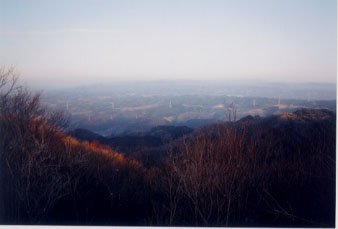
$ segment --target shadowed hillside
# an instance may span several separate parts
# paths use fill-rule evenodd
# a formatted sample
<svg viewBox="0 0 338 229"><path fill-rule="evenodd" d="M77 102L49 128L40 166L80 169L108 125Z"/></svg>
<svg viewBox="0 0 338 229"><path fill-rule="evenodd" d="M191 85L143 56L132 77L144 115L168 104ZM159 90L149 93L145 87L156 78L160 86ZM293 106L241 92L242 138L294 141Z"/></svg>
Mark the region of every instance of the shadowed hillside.
<svg viewBox="0 0 338 229"><path fill-rule="evenodd" d="M157 165L155 166L159 166L160 161L164 158L169 146L172 141L179 139L186 135L188 135L193 132L193 129L185 126L157 126L146 132L125 132L119 136L113 137L104 137L85 129L76 129L69 132L70 135L76 138L81 141L90 141L88 142L96 141L102 144L109 145L115 150L126 155L131 156L139 160L147 166L147 167Z"/></svg>
<svg viewBox="0 0 338 229"><path fill-rule="evenodd" d="M335 180L336 118L334 112L327 110L310 110L304 109L291 114L287 113L266 118L254 117L247 117L237 122L213 124L202 128L180 143L174 146L168 158L168 168L164 173L167 181L166 185L174 189L168 195L169 201L168 205L175 206L167 214L173 224L188 225L192 221L195 225L234 226L277 226L326 227L334 225L335 211Z"/></svg>

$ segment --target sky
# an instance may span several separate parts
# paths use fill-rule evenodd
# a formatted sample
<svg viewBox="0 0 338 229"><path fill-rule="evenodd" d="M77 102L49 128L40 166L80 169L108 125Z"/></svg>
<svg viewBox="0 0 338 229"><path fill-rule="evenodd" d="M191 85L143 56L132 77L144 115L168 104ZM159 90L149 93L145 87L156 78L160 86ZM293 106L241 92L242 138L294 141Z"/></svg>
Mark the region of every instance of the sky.
<svg viewBox="0 0 338 229"><path fill-rule="evenodd" d="M336 82L337 74L337 2L333 0L90 0L0 0L0 66L14 65L24 81L30 84L53 84L64 85L127 80L259 80L277 82Z"/></svg>

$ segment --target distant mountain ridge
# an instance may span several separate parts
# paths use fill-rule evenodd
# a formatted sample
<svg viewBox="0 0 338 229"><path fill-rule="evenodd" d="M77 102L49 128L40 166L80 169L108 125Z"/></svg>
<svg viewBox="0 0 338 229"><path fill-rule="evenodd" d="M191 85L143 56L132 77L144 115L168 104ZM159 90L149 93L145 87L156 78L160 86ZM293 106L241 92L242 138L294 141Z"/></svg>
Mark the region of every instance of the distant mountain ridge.
<svg viewBox="0 0 338 229"><path fill-rule="evenodd" d="M249 129L251 133L260 134L264 137L266 135L271 134L277 138L283 139L286 136L306 142L313 130L320 131L333 128L329 127L335 124L335 112L327 109L302 109L291 113L284 113L277 115L272 115L267 117L253 116L249 115L235 122L215 122L199 120L191 120L191 126L201 126L195 131L211 131L219 125L225 124L238 127L245 126ZM150 131L140 132L124 132L118 136L108 137L104 137L85 129L76 129L69 132L70 135L81 141L97 141L102 144L108 145L119 152L129 154L137 153L145 151L155 151L152 153L164 152L158 148L167 144L173 140L177 140L186 135L194 134L194 129L186 126L167 126L157 126L150 129Z"/></svg>
<svg viewBox="0 0 338 229"><path fill-rule="evenodd" d="M81 128L72 130L71 131L67 133L81 141L88 141L90 142L96 140L100 141L104 141L106 138L87 129L84 129Z"/></svg>
<svg viewBox="0 0 338 229"><path fill-rule="evenodd" d="M158 147L171 141L193 132L193 129L185 126L159 126L153 127L150 131L142 132L126 132L118 136L110 137L104 137L98 134L92 132L86 129L76 129L69 132L70 135L82 141L98 141L99 143L109 145L116 150L123 153L132 153L130 152L141 150L145 148L149 148Z"/></svg>

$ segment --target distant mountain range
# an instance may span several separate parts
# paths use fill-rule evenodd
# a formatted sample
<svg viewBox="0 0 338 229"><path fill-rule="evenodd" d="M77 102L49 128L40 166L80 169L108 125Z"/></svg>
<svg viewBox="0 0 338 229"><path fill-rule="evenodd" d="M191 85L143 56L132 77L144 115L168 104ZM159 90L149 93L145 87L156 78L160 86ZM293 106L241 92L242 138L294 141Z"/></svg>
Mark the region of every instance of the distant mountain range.
<svg viewBox="0 0 338 229"><path fill-rule="evenodd" d="M318 109L314 110L308 109L302 109L292 113L285 113L278 115L272 115L267 117L253 116L249 115L235 122L216 122L212 120L190 120L186 122L187 126L158 126L154 127L149 131L124 132L118 136L104 137L91 131L84 129L75 129L69 132L70 135L82 141L98 141L99 143L111 146L114 150L137 158L142 161L145 153L149 158L149 154L157 154L153 156L157 158L166 153L168 144L185 136L193 134L197 131L202 131L206 132L211 130L221 124L239 127L244 125L248 130L248 136L253 134L260 135L263 139L267 136L274 136L275 139L279 139L280 144L285 144L286 148L293 145L307 145L309 140L314 136L334 136L335 112L325 109Z"/></svg>

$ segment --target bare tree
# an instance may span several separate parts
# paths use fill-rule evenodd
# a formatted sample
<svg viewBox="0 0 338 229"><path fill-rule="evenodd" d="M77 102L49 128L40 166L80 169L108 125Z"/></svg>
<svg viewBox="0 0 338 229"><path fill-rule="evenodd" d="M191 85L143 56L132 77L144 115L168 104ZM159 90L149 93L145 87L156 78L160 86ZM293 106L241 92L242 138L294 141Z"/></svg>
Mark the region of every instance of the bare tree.
<svg viewBox="0 0 338 229"><path fill-rule="evenodd" d="M8 68L2 66L1 68L0 66L0 96L3 97L9 95L13 90L15 88L18 77L14 67L13 66Z"/></svg>
<svg viewBox="0 0 338 229"><path fill-rule="evenodd" d="M1 98L0 115L0 132L1 136L0 143L0 207L0 216L2 221L13 223L32 222L36 223L43 218L46 212L54 202L65 194L66 177L59 173L61 164L59 162L61 158L58 154L60 150L60 130L66 126L67 122L63 117L62 113L58 112L50 112L40 104L40 94L33 95L23 88L16 86L17 76L13 68L9 68L8 70L0 69L0 94Z"/></svg>

